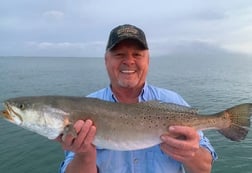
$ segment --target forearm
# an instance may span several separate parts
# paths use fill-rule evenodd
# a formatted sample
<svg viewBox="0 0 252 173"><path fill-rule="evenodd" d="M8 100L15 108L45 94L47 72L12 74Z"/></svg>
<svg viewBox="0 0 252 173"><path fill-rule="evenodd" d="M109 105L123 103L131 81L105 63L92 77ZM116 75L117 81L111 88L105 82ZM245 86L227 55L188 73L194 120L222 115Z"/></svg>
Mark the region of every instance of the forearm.
<svg viewBox="0 0 252 173"><path fill-rule="evenodd" d="M98 173L96 163L96 152L92 152L92 153L79 154L75 154L75 155L74 159L70 162L66 169L66 173Z"/></svg>
<svg viewBox="0 0 252 173"><path fill-rule="evenodd" d="M183 164L185 169L187 173L209 173L211 172L212 164L212 157L209 151L208 152L206 148L200 147L200 149L196 152L194 157L191 157L193 158L189 160L184 163Z"/></svg>

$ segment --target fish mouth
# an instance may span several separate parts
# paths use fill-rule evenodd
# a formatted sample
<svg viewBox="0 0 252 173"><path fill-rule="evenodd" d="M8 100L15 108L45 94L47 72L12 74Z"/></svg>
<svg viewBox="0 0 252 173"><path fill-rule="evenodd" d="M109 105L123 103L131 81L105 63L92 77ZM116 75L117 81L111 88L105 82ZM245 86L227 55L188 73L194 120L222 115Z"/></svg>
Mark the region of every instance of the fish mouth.
<svg viewBox="0 0 252 173"><path fill-rule="evenodd" d="M23 122L23 118L16 112L15 112L10 104L6 103L4 103L4 105L6 109L1 111L3 115L4 118L10 122L14 123L18 121L15 120L18 118L20 122Z"/></svg>

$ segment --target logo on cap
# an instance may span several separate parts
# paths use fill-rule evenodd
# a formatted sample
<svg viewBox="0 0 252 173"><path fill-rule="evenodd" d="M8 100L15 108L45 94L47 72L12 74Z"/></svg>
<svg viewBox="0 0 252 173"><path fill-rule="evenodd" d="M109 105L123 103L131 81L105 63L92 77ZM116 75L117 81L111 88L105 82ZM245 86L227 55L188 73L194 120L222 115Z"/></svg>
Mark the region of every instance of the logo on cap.
<svg viewBox="0 0 252 173"><path fill-rule="evenodd" d="M138 30L131 27L124 27L126 28L122 28L117 31L118 37L125 36L137 35L138 34Z"/></svg>

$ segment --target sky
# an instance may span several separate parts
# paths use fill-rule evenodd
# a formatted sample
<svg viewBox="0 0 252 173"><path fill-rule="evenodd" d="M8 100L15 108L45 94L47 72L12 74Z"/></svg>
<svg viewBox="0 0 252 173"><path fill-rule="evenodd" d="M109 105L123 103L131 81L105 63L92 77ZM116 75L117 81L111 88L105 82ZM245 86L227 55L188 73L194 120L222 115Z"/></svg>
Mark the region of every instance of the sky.
<svg viewBox="0 0 252 173"><path fill-rule="evenodd" d="M148 1L146 0L129 0L125 1L115 0L15 0L0 0L0 56L66 56L89 57L103 57L109 33L115 27L122 24L132 24L138 26L145 32L148 42L150 50L152 56L158 56L179 53L192 54L196 52L204 54L218 55L225 54L238 54L247 55L252 57L252 0L175 0L177 1L165 0Z"/></svg>

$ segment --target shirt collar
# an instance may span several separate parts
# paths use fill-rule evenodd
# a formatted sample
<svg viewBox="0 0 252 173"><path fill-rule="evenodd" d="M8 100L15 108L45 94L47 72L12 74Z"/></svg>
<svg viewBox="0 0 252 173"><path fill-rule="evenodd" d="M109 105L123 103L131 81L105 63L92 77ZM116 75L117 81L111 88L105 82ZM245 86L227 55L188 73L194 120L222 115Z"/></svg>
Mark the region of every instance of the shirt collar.
<svg viewBox="0 0 252 173"><path fill-rule="evenodd" d="M147 82L145 82L144 86L139 96L138 97L138 101L141 102L146 101L146 94L148 89L147 84ZM118 100L114 94L111 88L111 84L108 88L109 94L110 92L110 98L111 96L110 100L116 102L118 102Z"/></svg>

